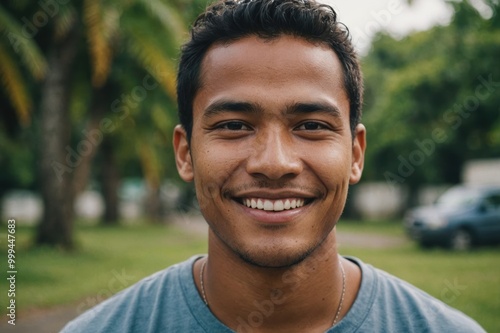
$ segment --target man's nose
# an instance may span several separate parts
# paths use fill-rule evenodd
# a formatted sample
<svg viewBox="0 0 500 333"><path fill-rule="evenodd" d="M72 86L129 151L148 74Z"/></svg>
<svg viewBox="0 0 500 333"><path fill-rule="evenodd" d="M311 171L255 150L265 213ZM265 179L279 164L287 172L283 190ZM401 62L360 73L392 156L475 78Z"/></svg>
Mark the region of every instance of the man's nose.
<svg viewBox="0 0 500 333"><path fill-rule="evenodd" d="M271 180L278 180L286 176L291 177L298 175L302 171L303 165L298 155L299 153L293 139L286 129L271 128L258 134L256 139L253 143L254 146L250 157L248 158L246 166L247 172L255 176L263 176Z"/></svg>

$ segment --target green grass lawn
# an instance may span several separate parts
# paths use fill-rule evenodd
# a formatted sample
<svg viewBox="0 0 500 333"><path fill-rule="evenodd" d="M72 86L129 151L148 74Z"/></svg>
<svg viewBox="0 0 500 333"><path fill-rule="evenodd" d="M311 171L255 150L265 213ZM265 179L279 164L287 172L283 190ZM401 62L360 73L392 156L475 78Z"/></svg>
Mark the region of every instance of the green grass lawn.
<svg viewBox="0 0 500 333"><path fill-rule="evenodd" d="M427 250L421 250L412 244L401 248L393 249L374 249L342 248L342 254L354 256L360 258L365 262L388 272L409 282L453 307L458 309L472 317L477 321L489 332L500 332L500 322L498 318L500 311L500 248L479 249L468 253L453 253L443 249Z"/></svg>
<svg viewBox="0 0 500 333"><path fill-rule="evenodd" d="M81 302L81 311L110 296L120 290L157 271L188 258L194 254L206 252L206 240L198 236L192 236L174 227L156 226L142 226L101 228L97 227L77 227L76 237L79 249L73 253L65 253L58 250L46 248L33 248L30 243L34 229L25 227L18 227L16 234L17 242L16 246L17 258L16 304L19 312L73 302ZM1 308L5 309L7 298L2 290L0 301ZM7 272L5 259L1 263L2 270ZM2 253L6 253L6 243L2 242Z"/></svg>
<svg viewBox="0 0 500 333"><path fill-rule="evenodd" d="M17 227L16 262L18 271L16 297L19 312L65 304L75 305L83 310L150 274L198 253L206 253L206 240L199 236L194 236L173 227L143 225L137 226L106 228L81 226L77 228L78 251L68 254L49 248L34 249L29 245L33 229L28 227ZM422 250L411 242L396 248L384 249L366 249L355 247L342 246L340 253L357 257L413 284L474 318L489 332L500 332L500 322L498 318L500 311L500 247L481 248L467 253L453 253L442 249ZM344 221L339 228L343 231L396 236L404 236L399 223L364 223ZM2 287L0 303L3 310L8 303ZM2 253L6 253L6 242L0 242ZM2 260L0 268L6 273L6 260ZM7 238L3 232L1 238Z"/></svg>
<svg viewBox="0 0 500 333"><path fill-rule="evenodd" d="M469 252L454 252L440 248L424 250L420 248L413 242L408 242L408 244L395 248L380 249L352 247L344 244L340 249L341 255L355 256L372 265L407 281L437 298L469 315L477 321L489 332L500 332L500 321L498 317L500 313L500 246L475 249ZM362 223L354 221L341 221L338 227L339 232L362 233L368 232L374 234L405 237L401 223L395 222L380 222Z"/></svg>
<svg viewBox="0 0 500 333"><path fill-rule="evenodd" d="M364 222L356 220L345 220L341 219L338 223L337 229L342 232L357 233L361 233L365 234L367 233L386 236L393 236L404 237L404 230L400 221L376 221Z"/></svg>

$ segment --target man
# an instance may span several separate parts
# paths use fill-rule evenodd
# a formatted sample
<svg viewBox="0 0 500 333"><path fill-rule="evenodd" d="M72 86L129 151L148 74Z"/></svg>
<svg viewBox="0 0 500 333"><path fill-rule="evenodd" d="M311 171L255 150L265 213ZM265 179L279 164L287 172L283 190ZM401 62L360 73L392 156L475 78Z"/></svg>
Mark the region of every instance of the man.
<svg viewBox="0 0 500 333"><path fill-rule="evenodd" d="M113 297L68 325L64 332L405 332L484 332L473 320L410 285L353 258L339 257L336 247L335 228L345 204L349 184L356 184L361 176L366 143L364 126L359 123L362 103L362 81L358 62L347 32L336 20L336 14L331 8L306 0L245 0L219 2L208 8L194 24L191 40L183 47L178 76L178 102L181 124L175 128L174 143L178 172L184 180L194 182L201 211L209 226L208 256L197 256L154 275Z"/></svg>

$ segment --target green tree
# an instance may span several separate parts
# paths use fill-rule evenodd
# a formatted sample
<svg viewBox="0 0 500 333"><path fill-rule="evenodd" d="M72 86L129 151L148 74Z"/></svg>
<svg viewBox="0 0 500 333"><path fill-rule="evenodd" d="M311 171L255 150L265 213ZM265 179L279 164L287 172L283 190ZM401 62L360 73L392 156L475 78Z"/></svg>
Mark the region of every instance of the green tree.
<svg viewBox="0 0 500 333"><path fill-rule="evenodd" d="M0 200L7 191L14 188L33 188L35 181L33 170L35 161L30 144L34 141L33 136L28 130L32 122L34 99L33 100L34 83L38 82L45 76L47 69L47 62L39 46L31 39L21 39L23 26L16 20L25 14L23 8L10 3L0 4L0 84L1 88L0 93L0 169Z"/></svg>
<svg viewBox="0 0 500 333"><path fill-rule="evenodd" d="M84 188L88 180L93 159L107 129L113 125L119 130L121 123L120 105L113 107L114 96L135 91L125 90L118 77L128 76L134 88L142 85L133 74L127 74L129 61L142 70L141 81L147 71L151 77L150 83L157 82L161 88L156 89L171 99L175 98L175 56L180 42L185 36L185 25L181 15L167 1L151 0L115 1L81 0L62 4L58 2L42 3L24 0L16 2L12 0L0 7L0 73L6 93L0 95L0 99L9 101L7 110L15 112L17 123L29 126L32 106L38 104L34 132L38 135L37 144L39 185L44 204L44 215L39 224L36 240L37 244L48 244L70 249L74 246L72 234L73 226L73 202L76 194ZM121 54L126 54L127 62L121 61ZM41 85L36 83L43 78ZM105 149L110 150L108 143Z"/></svg>
<svg viewBox="0 0 500 333"><path fill-rule="evenodd" d="M367 154L366 178L374 180L385 180L389 184L406 184L414 194L423 183L459 183L463 165L468 159L500 157L500 115L498 107L500 100L500 70L497 65L500 54L500 19L496 14L491 17L483 18L468 1L453 2L454 16L449 26L435 27L427 31L412 34L399 41L384 33L380 34L367 56L363 59L366 83L366 104L364 121L367 125L369 148ZM491 0L488 4L494 14L499 10L499 3Z"/></svg>

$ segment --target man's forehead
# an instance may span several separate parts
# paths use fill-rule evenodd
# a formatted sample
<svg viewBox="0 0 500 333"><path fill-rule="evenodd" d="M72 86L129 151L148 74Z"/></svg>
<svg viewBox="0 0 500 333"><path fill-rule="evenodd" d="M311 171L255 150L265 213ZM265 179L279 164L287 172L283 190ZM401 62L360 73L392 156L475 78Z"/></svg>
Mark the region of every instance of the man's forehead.
<svg viewBox="0 0 500 333"><path fill-rule="evenodd" d="M273 70L283 70L288 71L287 66L293 67L294 70L302 68L306 70L307 66L311 67L320 67L321 72L328 70L333 76L339 78L343 84L343 69L339 58L334 50L327 43L313 42L305 38L284 34L279 36L270 38L265 38L254 35L245 36L237 39L220 41L213 44L209 47L202 60L200 71L200 86L204 85L204 80L207 74L215 67L219 70L221 68L231 68L231 71L236 72L244 68L248 68L250 64L254 66L260 66L265 69L264 74ZM297 62L297 55L300 55L301 61Z"/></svg>
<svg viewBox="0 0 500 333"><path fill-rule="evenodd" d="M307 47L312 48L310 49L318 48L331 51L335 56L337 56L336 52L331 48L329 44L323 41L316 40L299 36L292 34L283 33L275 36L269 36L253 34L244 35L238 38L225 39L216 41L210 45L205 54L204 59L213 49L222 48L226 48L232 45L237 44L242 44L243 42L250 41L260 44L265 50L266 46L270 49L270 48L280 42L285 41L289 42L293 41ZM290 49L294 47L294 45L289 45Z"/></svg>
<svg viewBox="0 0 500 333"><path fill-rule="evenodd" d="M194 101L194 118L202 116L205 120L229 111L233 112L264 115L265 111L273 110L275 116L281 115L285 117L315 112L340 118L348 117L349 113L348 97L344 85L342 66L339 59L329 47L311 43L301 37L285 36L269 40L253 36L248 36L235 41L214 45L209 51L204 60L200 78L201 84Z"/></svg>

